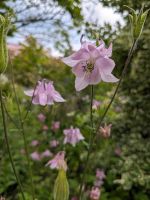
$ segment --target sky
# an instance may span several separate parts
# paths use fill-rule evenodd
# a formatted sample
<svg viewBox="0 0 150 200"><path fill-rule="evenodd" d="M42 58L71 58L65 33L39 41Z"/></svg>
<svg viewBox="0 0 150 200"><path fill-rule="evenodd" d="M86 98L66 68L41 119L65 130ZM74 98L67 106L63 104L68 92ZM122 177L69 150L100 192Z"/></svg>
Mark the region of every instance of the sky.
<svg viewBox="0 0 150 200"><path fill-rule="evenodd" d="M93 4L92 2L85 0L83 0L82 3L82 10L85 20L89 22L96 22L101 26L103 26L105 22L110 23L115 30L115 28L116 22L119 21L122 26L125 24L121 15L115 12L115 9L111 8L103 7L101 3ZM70 31L70 33L69 33L72 46L74 50L77 50L80 46L80 35L77 34L76 31ZM24 35L21 31L20 33L16 33L13 37L9 38L8 39L8 43L12 43L17 44L20 42L23 42L25 39ZM62 56L62 54L55 48L53 43L51 42L44 45L48 46L46 47L51 49L51 55L57 57ZM64 17L64 23L65 21L67 22L69 18L69 16L67 15L65 16Z"/></svg>

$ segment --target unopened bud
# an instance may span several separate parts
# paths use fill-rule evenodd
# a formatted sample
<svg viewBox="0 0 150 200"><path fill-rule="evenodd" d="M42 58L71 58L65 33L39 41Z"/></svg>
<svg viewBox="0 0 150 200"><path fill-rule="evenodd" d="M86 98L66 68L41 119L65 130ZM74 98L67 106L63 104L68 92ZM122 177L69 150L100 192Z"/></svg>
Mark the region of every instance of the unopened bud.
<svg viewBox="0 0 150 200"><path fill-rule="evenodd" d="M112 124L106 125L106 123L104 127L100 127L100 135L104 138L109 138L111 134L111 130Z"/></svg>
<svg viewBox="0 0 150 200"><path fill-rule="evenodd" d="M8 51L6 41L7 34L10 26L10 15L8 14L4 16L0 15L0 74L1 74L6 70L8 63Z"/></svg>
<svg viewBox="0 0 150 200"><path fill-rule="evenodd" d="M57 178L55 182L54 189L54 200L68 200L69 198L69 186L68 181L66 175L66 171L62 169L60 170L59 171Z"/></svg>
<svg viewBox="0 0 150 200"><path fill-rule="evenodd" d="M133 38L136 40L137 39L141 36L143 29L148 13L150 9L149 9L144 12L143 11L143 6L139 14L137 14L135 10L127 6L124 7L127 7L130 11L131 9L131 13L133 14L129 14L129 18L131 23L132 29Z"/></svg>

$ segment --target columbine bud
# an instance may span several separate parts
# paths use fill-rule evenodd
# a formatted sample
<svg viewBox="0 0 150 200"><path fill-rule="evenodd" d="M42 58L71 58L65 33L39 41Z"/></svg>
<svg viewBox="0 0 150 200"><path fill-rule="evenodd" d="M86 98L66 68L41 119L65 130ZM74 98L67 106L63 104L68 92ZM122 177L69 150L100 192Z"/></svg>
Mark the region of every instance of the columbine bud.
<svg viewBox="0 0 150 200"><path fill-rule="evenodd" d="M62 169L60 170L59 171L57 178L55 182L54 189L54 200L68 200L69 198L69 186L68 181L66 175L66 171Z"/></svg>
<svg viewBox="0 0 150 200"><path fill-rule="evenodd" d="M149 11L149 9L144 12L143 11L143 6L139 14L137 14L135 10L127 6L126 7L131 10L132 14L129 14L130 21L132 26L132 31L133 37L134 39L138 39L141 36L143 29L147 16L147 15Z"/></svg>
<svg viewBox="0 0 150 200"><path fill-rule="evenodd" d="M106 123L104 127L100 127L100 133L103 138L109 138L111 134L111 130L112 124L106 125Z"/></svg>
<svg viewBox="0 0 150 200"><path fill-rule="evenodd" d="M8 14L5 16L0 15L0 74L1 74L6 70L8 63L8 51L6 41L7 34L10 26L10 19L11 19L9 14Z"/></svg>

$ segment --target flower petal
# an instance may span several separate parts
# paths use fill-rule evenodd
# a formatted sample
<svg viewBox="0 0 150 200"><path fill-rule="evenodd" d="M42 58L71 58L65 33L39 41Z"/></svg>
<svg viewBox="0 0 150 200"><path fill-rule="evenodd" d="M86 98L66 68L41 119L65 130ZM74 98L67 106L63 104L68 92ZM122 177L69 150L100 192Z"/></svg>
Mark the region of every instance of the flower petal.
<svg viewBox="0 0 150 200"><path fill-rule="evenodd" d="M85 80L83 76L82 78L76 77L75 83L75 87L77 91L80 91L88 86L88 82L86 81Z"/></svg>
<svg viewBox="0 0 150 200"><path fill-rule="evenodd" d="M46 93L42 93L40 94L39 95L39 103L44 106L47 104L47 94Z"/></svg>
<svg viewBox="0 0 150 200"><path fill-rule="evenodd" d="M99 70L97 66L94 66L94 70L90 73L90 72L85 75L85 79L88 83L89 85L93 85L98 84L101 80L101 76Z"/></svg>
<svg viewBox="0 0 150 200"><path fill-rule="evenodd" d="M77 66L76 65L80 62L78 60L74 60L73 61L72 56L69 56L62 59L62 61L67 65L71 67Z"/></svg>
<svg viewBox="0 0 150 200"><path fill-rule="evenodd" d="M56 90L53 96L54 100L54 101L59 102L65 102L66 101Z"/></svg>
<svg viewBox="0 0 150 200"><path fill-rule="evenodd" d="M36 105L36 104L40 104L39 100L39 96L37 95L33 98L32 103Z"/></svg>
<svg viewBox="0 0 150 200"><path fill-rule="evenodd" d="M101 75L103 81L106 82L117 82L120 80L117 78L112 74L106 74L102 72Z"/></svg>
<svg viewBox="0 0 150 200"><path fill-rule="evenodd" d="M86 49L82 49L82 47L80 50L74 53L70 56L66 57L62 59L63 62L71 67L75 67L76 65L82 61L84 61L88 60L90 56L87 50Z"/></svg>
<svg viewBox="0 0 150 200"><path fill-rule="evenodd" d="M28 96L33 96L34 90L32 89L31 90L27 90L23 92Z"/></svg>
<svg viewBox="0 0 150 200"><path fill-rule="evenodd" d="M72 67L72 71L76 76L81 77L83 77L85 73L84 65L86 68L86 63L84 62L80 62L80 63L73 68Z"/></svg>
<svg viewBox="0 0 150 200"><path fill-rule="evenodd" d="M97 59L95 63L96 67L99 68L100 72L102 71L106 73L106 74L110 74L113 70L115 66L115 63L112 59L101 57Z"/></svg>

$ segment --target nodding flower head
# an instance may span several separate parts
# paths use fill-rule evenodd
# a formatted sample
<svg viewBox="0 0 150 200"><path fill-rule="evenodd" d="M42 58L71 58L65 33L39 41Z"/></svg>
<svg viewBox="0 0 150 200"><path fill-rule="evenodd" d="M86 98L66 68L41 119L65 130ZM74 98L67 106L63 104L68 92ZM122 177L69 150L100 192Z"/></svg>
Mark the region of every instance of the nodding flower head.
<svg viewBox="0 0 150 200"><path fill-rule="evenodd" d="M99 188L97 187L93 187L91 191L90 192L90 199L93 200L99 200L101 192Z"/></svg>
<svg viewBox="0 0 150 200"><path fill-rule="evenodd" d="M71 56L63 58L62 61L66 64L72 67L72 71L75 75L76 76L75 85L76 90L79 91L83 89L89 85L93 85L97 84L101 81L108 82L116 82L119 80L114 76L113 76L112 72L115 66L114 60L110 59L110 58L112 54L112 44L107 48L105 48L105 45L103 41L100 41L98 46L95 44L88 42L82 42L81 48L76 52L71 55Z"/></svg>
<svg viewBox="0 0 150 200"><path fill-rule="evenodd" d="M105 123L104 127L100 127L100 133L103 138L109 138L111 134L111 130L112 124L106 125Z"/></svg>
<svg viewBox="0 0 150 200"><path fill-rule="evenodd" d="M51 169L56 169L61 170L62 168L65 172L67 169L67 165L65 159L64 161L65 156L65 152L63 151L59 152L58 152L53 159L49 161L46 165L46 166L50 166Z"/></svg>
<svg viewBox="0 0 150 200"><path fill-rule="evenodd" d="M65 137L64 142L64 144L69 143L73 145L74 147L76 144L77 143L81 140L84 140L84 138L82 134L81 133L79 128L75 128L71 127L70 129L65 129L64 132Z"/></svg>
<svg viewBox="0 0 150 200"><path fill-rule="evenodd" d="M53 82L51 81L49 81L45 79L44 79L40 81L38 81L38 82L35 88L36 89L33 89L25 91L25 93L27 96L31 96L32 98L32 103L35 104L39 104L43 106L47 105L51 105L55 103L53 102L63 102L65 101L62 97L55 89L53 85Z"/></svg>

